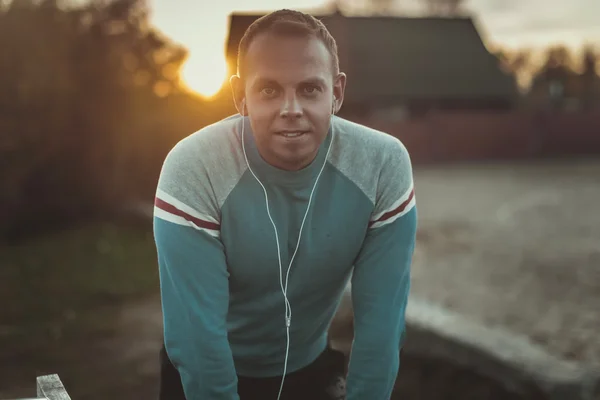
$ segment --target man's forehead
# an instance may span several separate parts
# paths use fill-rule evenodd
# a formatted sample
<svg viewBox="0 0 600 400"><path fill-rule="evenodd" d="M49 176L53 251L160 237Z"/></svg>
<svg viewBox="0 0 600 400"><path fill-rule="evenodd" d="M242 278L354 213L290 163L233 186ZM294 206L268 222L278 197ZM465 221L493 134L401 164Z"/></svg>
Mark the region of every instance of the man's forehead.
<svg viewBox="0 0 600 400"><path fill-rule="evenodd" d="M312 70L312 75L321 75L317 72L320 70L331 72L333 63L332 57L324 43L319 39L313 35L304 36L294 35L278 35L267 33L263 33L254 38L250 45L246 54L246 68L248 72L255 71L278 70L283 69L290 70L303 71Z"/></svg>

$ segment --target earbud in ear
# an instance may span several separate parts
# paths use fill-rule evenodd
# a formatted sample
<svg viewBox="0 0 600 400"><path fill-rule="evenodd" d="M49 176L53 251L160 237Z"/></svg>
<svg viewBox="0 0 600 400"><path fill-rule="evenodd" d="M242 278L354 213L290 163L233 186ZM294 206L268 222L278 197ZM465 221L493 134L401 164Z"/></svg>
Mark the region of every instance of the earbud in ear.
<svg viewBox="0 0 600 400"><path fill-rule="evenodd" d="M336 112L336 105L337 99L334 95L332 106L332 114L335 114Z"/></svg>
<svg viewBox="0 0 600 400"><path fill-rule="evenodd" d="M244 116L246 112L245 109L245 99L243 99L241 100L240 115L243 116Z"/></svg>

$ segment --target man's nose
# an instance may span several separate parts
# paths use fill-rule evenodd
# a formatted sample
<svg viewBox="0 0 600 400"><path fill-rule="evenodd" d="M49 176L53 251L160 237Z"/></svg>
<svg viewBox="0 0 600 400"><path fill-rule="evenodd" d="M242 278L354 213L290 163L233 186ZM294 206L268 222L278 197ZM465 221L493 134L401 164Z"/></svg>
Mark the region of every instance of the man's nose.
<svg viewBox="0 0 600 400"><path fill-rule="evenodd" d="M281 107L280 116L284 118L296 118L301 117L303 113L302 108L300 103L295 95L290 95L285 97Z"/></svg>

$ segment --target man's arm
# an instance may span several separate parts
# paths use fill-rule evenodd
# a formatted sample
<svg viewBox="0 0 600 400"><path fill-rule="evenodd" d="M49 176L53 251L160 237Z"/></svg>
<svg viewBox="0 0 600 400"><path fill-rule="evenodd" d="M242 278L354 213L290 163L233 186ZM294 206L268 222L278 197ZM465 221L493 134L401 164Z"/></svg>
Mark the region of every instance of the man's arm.
<svg viewBox="0 0 600 400"><path fill-rule="evenodd" d="M161 173L155 203L154 231L158 257L164 325L165 345L168 356L180 374L186 398L190 400L238 400L237 387L237 377L227 336L226 322L229 300L229 280L223 246L219 237L220 228L217 214L210 200L207 184L190 172L195 170L188 162L187 151L177 147L168 156Z"/></svg>
<svg viewBox="0 0 600 400"><path fill-rule="evenodd" d="M377 202L363 246L355 264L351 287L355 330L347 380L347 400L389 400L399 370L399 354L405 330L405 313L410 285L410 269L415 243L417 220L411 165L409 155L401 143L397 142L398 150L393 152L381 173L378 187Z"/></svg>

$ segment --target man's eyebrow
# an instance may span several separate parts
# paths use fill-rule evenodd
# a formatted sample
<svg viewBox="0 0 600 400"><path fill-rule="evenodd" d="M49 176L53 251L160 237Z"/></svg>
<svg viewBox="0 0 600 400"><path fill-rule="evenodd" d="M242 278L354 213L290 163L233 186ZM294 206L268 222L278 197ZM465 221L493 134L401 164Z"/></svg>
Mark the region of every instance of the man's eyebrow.
<svg viewBox="0 0 600 400"><path fill-rule="evenodd" d="M308 84L318 86L326 86L326 84L325 80L319 77L312 77L307 79L302 82L304 84Z"/></svg>
<svg viewBox="0 0 600 400"><path fill-rule="evenodd" d="M278 83L275 81L271 79L259 77L254 82L252 86L255 87L257 87L267 85L274 85L278 86Z"/></svg>
<svg viewBox="0 0 600 400"><path fill-rule="evenodd" d="M278 82L272 79L262 77L258 77L254 82L251 87L261 87L266 85L275 86L280 86ZM326 81L319 77L311 77L302 81L300 85L313 85L322 87L326 86Z"/></svg>

